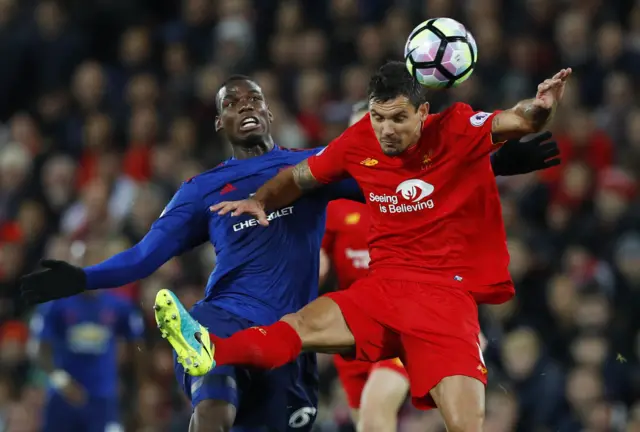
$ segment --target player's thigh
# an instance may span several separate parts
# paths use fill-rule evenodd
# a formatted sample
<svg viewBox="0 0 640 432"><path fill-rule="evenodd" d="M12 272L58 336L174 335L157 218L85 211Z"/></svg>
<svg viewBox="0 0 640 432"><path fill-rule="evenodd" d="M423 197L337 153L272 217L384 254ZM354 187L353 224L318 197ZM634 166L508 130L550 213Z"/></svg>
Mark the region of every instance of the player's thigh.
<svg viewBox="0 0 640 432"><path fill-rule="evenodd" d="M368 431L391 431L396 430L398 413L406 398L409 390L409 384L408 377L403 368L396 367L391 360L383 362L383 365L376 365L372 370L363 391L360 410L359 430Z"/></svg>
<svg viewBox="0 0 640 432"><path fill-rule="evenodd" d="M82 428L81 420L82 418L82 413L81 409L73 406L66 402L58 393L50 393L47 397L43 415L43 423L42 432L56 432L60 431L60 425L64 425L69 427L69 430L80 428Z"/></svg>
<svg viewBox="0 0 640 432"><path fill-rule="evenodd" d="M238 379L236 367L230 366L224 366L212 369L209 373L200 377L194 377L185 373L183 367L178 362L174 360L174 369L177 382L185 394L190 399L193 410L193 414L190 427L196 432L211 430L219 430L224 431L229 430L235 421L236 411L239 401ZM216 429L212 429L215 425Z"/></svg>
<svg viewBox="0 0 640 432"><path fill-rule="evenodd" d="M401 337L405 353L403 360L410 379L410 389L414 404L419 408L426 409L437 407L442 408L440 404L446 402L448 406L459 398L466 398L459 401L459 408L455 412L466 412L465 417L475 418L476 414L484 411L484 387L487 381L487 372L479 345L478 335L470 334L466 337L452 337L444 332L421 337L402 335ZM463 385L468 392L456 391L457 387L451 387L454 382L456 386ZM447 408L442 413L446 416Z"/></svg>
<svg viewBox="0 0 640 432"><path fill-rule="evenodd" d="M289 386L287 403L288 411L288 428L290 432L302 432L311 431L317 417L319 398L319 384L320 384L316 353L304 353L300 355L295 363L295 369L293 377L293 385Z"/></svg>
<svg viewBox="0 0 640 432"><path fill-rule="evenodd" d="M252 421L248 418L247 424L267 426L269 430L300 432L310 431L316 419L318 406L319 377L318 377L316 357L314 353L303 353L295 361L283 366L263 373L261 379L254 379L251 391L253 395L249 403L249 398L243 398L243 409L246 400L253 408Z"/></svg>
<svg viewBox="0 0 640 432"><path fill-rule="evenodd" d="M297 313L285 316L283 320L291 324L301 336L304 349L318 352L347 354L352 358L371 362L396 357L400 346L397 334L387 328L376 318L381 304L386 301L377 279L368 277L359 280L347 290L329 293L306 306ZM363 297L368 299L363 306Z"/></svg>

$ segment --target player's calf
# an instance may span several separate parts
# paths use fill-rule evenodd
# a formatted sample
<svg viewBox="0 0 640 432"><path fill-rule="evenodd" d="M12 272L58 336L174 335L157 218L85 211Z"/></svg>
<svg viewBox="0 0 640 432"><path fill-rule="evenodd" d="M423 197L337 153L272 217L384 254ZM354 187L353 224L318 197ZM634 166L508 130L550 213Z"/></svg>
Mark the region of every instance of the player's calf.
<svg viewBox="0 0 640 432"><path fill-rule="evenodd" d="M485 385L477 379L467 376L456 375L443 378L438 385L432 389L430 393L440 411L446 426L448 432L482 432L485 412Z"/></svg>

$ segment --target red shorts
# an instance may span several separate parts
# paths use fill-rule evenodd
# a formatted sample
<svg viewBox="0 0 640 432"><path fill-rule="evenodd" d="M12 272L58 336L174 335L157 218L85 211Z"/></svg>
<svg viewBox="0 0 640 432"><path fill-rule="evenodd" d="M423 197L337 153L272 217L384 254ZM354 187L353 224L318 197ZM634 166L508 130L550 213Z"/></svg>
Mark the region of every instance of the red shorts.
<svg viewBox="0 0 640 432"><path fill-rule="evenodd" d="M373 362L400 357L407 371L414 405L422 410L434 408L435 404L429 393L444 377L462 375L474 378L487 385L487 372L480 347L477 304L470 293L459 288L437 286L420 282L390 279L373 273L357 281L349 289L326 294L339 306L355 340L355 360Z"/></svg>
<svg viewBox="0 0 640 432"><path fill-rule="evenodd" d="M401 362L398 358L374 363L355 360L347 360L339 355L334 355L334 362L339 378L346 395L350 408L355 409L359 408L363 390L371 372L376 369L384 368L393 370L408 379L408 375Z"/></svg>

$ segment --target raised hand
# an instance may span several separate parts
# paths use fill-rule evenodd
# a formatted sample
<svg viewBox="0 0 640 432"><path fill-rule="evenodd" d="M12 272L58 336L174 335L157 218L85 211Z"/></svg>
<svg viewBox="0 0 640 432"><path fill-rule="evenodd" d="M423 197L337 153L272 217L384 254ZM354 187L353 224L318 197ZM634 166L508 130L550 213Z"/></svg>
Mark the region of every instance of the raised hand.
<svg viewBox="0 0 640 432"><path fill-rule="evenodd" d="M66 262L55 260L43 260L40 264L43 269L26 275L21 278L21 284L20 288L22 297L27 303L32 304L44 303L56 299L72 296L85 291L87 287L86 276L82 269Z"/></svg>
<svg viewBox="0 0 640 432"><path fill-rule="evenodd" d="M546 109L551 109L563 98L566 82L572 71L571 67L566 69L562 69L551 78L546 80L538 85L537 93L534 102L533 100L533 105Z"/></svg>
<svg viewBox="0 0 640 432"><path fill-rule="evenodd" d="M250 198L245 200L235 201L229 201L221 202L210 207L210 211L215 212L222 216L231 213L231 216L239 216L243 214L249 214L255 217L260 225L264 226L268 226L269 224L264 208L257 200Z"/></svg>

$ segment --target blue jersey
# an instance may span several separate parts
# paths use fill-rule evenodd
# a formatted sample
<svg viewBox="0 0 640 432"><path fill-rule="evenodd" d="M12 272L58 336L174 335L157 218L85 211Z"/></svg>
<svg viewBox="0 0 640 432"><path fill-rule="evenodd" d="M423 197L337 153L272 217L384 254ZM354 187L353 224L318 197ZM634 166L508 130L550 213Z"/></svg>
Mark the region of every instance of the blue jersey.
<svg viewBox="0 0 640 432"><path fill-rule="evenodd" d="M92 293L53 301L40 306L31 320L32 337L38 342L49 343L52 348L54 368L64 370L83 386L90 397L113 398L117 397L118 376L117 339L135 340L142 337L143 329L143 321L138 311L123 300L107 293Z"/></svg>
<svg viewBox="0 0 640 432"><path fill-rule="evenodd" d="M221 216L209 210L210 206L220 202L247 198L281 170L294 165L321 150L292 151L275 147L272 151L260 156L242 160L232 159L185 182L177 192L143 240L133 248L103 263L86 269L89 288L102 288L118 286L147 276L169 259L209 240L215 248L216 264L207 284L204 301L259 324L270 324L286 314L296 311L317 297L319 254L325 223L325 210L329 200L343 198L362 201L363 197L355 181L350 179L320 188L289 206L270 213L270 227L262 227L251 217L244 215L240 217Z"/></svg>

